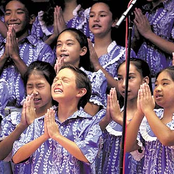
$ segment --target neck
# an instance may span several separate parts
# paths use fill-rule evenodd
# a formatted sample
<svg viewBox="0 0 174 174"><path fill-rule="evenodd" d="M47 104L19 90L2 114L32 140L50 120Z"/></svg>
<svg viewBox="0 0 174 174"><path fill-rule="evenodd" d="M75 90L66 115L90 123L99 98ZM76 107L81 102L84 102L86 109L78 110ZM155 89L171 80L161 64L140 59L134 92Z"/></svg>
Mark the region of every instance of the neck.
<svg viewBox="0 0 174 174"><path fill-rule="evenodd" d="M60 104L59 102L58 109L58 117L61 122L65 121L65 120L75 113L78 109L77 110L77 105L72 105L74 104L70 105L66 103L64 104Z"/></svg>
<svg viewBox="0 0 174 174"><path fill-rule="evenodd" d="M103 38L98 37L96 38L95 39L94 44L94 48L99 58L101 55L102 55L107 53L107 49L110 44L111 44L112 40L110 37L107 37L103 39Z"/></svg>

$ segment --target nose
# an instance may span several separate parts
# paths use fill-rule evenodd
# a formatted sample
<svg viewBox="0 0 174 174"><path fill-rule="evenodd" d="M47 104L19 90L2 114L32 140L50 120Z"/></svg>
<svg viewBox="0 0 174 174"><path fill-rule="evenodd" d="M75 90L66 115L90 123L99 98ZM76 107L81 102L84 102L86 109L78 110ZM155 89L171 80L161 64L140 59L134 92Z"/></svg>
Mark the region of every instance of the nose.
<svg viewBox="0 0 174 174"><path fill-rule="evenodd" d="M66 45L64 44L62 44L61 49L61 51L65 51L66 49Z"/></svg>
<svg viewBox="0 0 174 174"><path fill-rule="evenodd" d="M94 17L94 21L99 21L99 15L95 15Z"/></svg>
<svg viewBox="0 0 174 174"><path fill-rule="evenodd" d="M12 12L9 19L11 20L9 21L13 21L17 20L17 18L15 12Z"/></svg>
<svg viewBox="0 0 174 174"><path fill-rule="evenodd" d="M35 96L36 96L40 93L36 90L38 89L33 89L32 95L33 94Z"/></svg>
<svg viewBox="0 0 174 174"><path fill-rule="evenodd" d="M158 85L156 87L155 85L154 91L158 92L161 91L161 87L162 86Z"/></svg>

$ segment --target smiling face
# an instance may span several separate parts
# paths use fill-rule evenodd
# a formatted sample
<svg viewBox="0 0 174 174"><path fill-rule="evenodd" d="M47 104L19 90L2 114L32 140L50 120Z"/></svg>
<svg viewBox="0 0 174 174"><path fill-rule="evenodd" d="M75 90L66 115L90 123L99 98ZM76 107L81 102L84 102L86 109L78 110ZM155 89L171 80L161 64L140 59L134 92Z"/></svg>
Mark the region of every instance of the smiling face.
<svg viewBox="0 0 174 174"><path fill-rule="evenodd" d="M79 68L80 56L84 56L82 55L86 54L86 50L84 46L82 49L78 41L73 33L73 32L66 31L62 33L61 33L58 38L57 41L56 53L57 59L62 58L64 58L64 63L66 64L68 63L73 65Z"/></svg>
<svg viewBox="0 0 174 174"><path fill-rule="evenodd" d="M114 22L112 18L112 14L109 8L105 3L99 2L100 3L96 3L91 7L90 14L89 23L89 27L91 31L94 35L99 37L103 36L110 32L111 32L111 28L114 24Z"/></svg>
<svg viewBox="0 0 174 174"><path fill-rule="evenodd" d="M155 100L158 105L165 108L166 107L173 107L174 99L174 82L171 78L168 72L166 71L162 71L164 72L161 72L157 78L156 83L155 81L154 96Z"/></svg>
<svg viewBox="0 0 174 174"><path fill-rule="evenodd" d="M131 100L132 102L132 100L136 101L137 100L138 92L139 89L141 84L143 83L143 78L139 72L137 71L135 66L131 63L130 63L128 85L128 98L129 102ZM125 96L125 89L126 85L125 87L126 79L126 64L125 62L121 65L120 66L118 70L118 91L124 98Z"/></svg>
<svg viewBox="0 0 174 174"><path fill-rule="evenodd" d="M5 23L7 27L11 26L15 29L17 37L22 37L20 36L26 37L28 34L29 15L27 10L24 5L21 2L14 0L8 3L5 8Z"/></svg>
<svg viewBox="0 0 174 174"><path fill-rule="evenodd" d="M35 70L29 75L29 77L26 86L27 95L35 94L34 95L34 103L35 107L38 112L41 111L43 112L44 111L46 112L52 105L51 91L51 87L47 80L46 81L45 77Z"/></svg>

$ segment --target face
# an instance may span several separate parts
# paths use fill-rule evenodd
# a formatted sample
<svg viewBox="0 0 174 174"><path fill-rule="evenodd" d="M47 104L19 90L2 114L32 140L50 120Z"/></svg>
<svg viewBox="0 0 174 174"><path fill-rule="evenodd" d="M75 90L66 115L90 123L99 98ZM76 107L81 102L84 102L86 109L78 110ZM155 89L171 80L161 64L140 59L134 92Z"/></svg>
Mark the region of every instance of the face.
<svg viewBox="0 0 174 174"><path fill-rule="evenodd" d="M59 102L63 100L68 102L73 100L77 95L79 90L77 89L76 84L76 78L75 74L72 70L68 68L63 68L65 69L60 70L57 75L52 85L52 95L53 99Z"/></svg>
<svg viewBox="0 0 174 174"><path fill-rule="evenodd" d="M51 91L51 87L49 83L47 81L43 75L41 75L35 71L35 72L30 75L28 79L26 87L27 95L35 94L34 95L34 104L36 109L39 110L45 110L49 109L52 105Z"/></svg>
<svg viewBox="0 0 174 174"><path fill-rule="evenodd" d="M143 83L143 79L140 73L137 71L135 66L131 63L130 64L129 71L128 88L128 100L131 101L129 100L134 100L135 98L135 102L137 100L138 92L139 89L141 84ZM124 63L119 67L118 72L118 91L124 98L125 96L125 92L126 76L126 63Z"/></svg>
<svg viewBox="0 0 174 174"><path fill-rule="evenodd" d="M161 73L160 73L155 83L154 93L153 94L156 102L159 106L164 107L169 107L169 106L173 107L174 99L174 82L169 75L168 72L164 71Z"/></svg>
<svg viewBox="0 0 174 174"><path fill-rule="evenodd" d="M90 14L89 23L89 27L91 31L95 36L95 37L97 36L101 36L105 35L109 32L111 32L111 28L114 24L114 21L112 19L112 15L111 11L110 11L108 6L104 3L100 2L101 3L96 3L91 7Z"/></svg>
<svg viewBox="0 0 174 174"><path fill-rule="evenodd" d="M27 10L24 5L25 4L20 3L19 1L13 0L14 1L10 1L6 6L5 13L5 23L7 27L12 26L15 30L17 34L20 33L25 34L23 35L27 35L27 29L26 29L29 22L29 18Z"/></svg>
<svg viewBox="0 0 174 174"><path fill-rule="evenodd" d="M77 67L79 66L80 56L83 56L85 53L83 48L81 48L79 43L75 37L71 32L65 31L58 37L56 50L56 54L57 58L61 58L60 57L64 59L64 63L69 63Z"/></svg>

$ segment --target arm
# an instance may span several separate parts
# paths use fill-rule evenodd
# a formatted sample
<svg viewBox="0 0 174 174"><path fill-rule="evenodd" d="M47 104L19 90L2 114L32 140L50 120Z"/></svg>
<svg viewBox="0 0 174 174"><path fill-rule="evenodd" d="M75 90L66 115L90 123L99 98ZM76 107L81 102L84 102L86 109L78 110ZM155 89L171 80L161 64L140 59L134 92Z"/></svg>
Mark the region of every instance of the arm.
<svg viewBox="0 0 174 174"><path fill-rule="evenodd" d="M151 96L150 90L148 86L149 85L143 85L142 88L142 106L142 111L143 111L152 130L160 142L165 146L170 146L174 145L174 131L167 127L165 123L164 123L158 118L153 109L154 107L154 102L152 97Z"/></svg>
<svg viewBox="0 0 174 174"><path fill-rule="evenodd" d="M0 19L0 33L5 39L7 35L7 28L4 23L4 21L3 23Z"/></svg>
<svg viewBox="0 0 174 174"><path fill-rule="evenodd" d="M17 69L18 69L22 76L23 76L27 69L27 67L21 58L20 59L19 53L18 40L17 42L15 31L13 28L14 27L9 27L9 32L8 30L7 35L5 49L4 53L1 57L0 63L3 63L0 65L0 69L1 73L3 71L3 67L6 61L11 58L13 61Z"/></svg>
<svg viewBox="0 0 174 174"><path fill-rule="evenodd" d="M43 143L48 139L45 135L46 134L42 135L38 138L26 144L19 149L13 157L13 159L12 157L14 163L16 164L21 162L29 158Z"/></svg>
<svg viewBox="0 0 174 174"><path fill-rule="evenodd" d="M162 38L154 33L153 32L149 23L148 20L145 15L143 15L140 9L135 8L135 13L134 11L135 15L134 24L135 24L140 34L146 39L152 43L156 46L161 50L168 54L171 54L174 50L174 43L172 42L170 42Z"/></svg>
<svg viewBox="0 0 174 174"><path fill-rule="evenodd" d="M64 20L62 11L61 7L56 6L54 12L54 22L53 27L54 25L54 31L52 35L45 41L46 44L51 45L57 38L59 33L62 31L66 28L66 24Z"/></svg>
<svg viewBox="0 0 174 174"><path fill-rule="evenodd" d="M23 146L14 154L13 158L12 158L14 163L16 164L21 162L29 158L43 143L48 140L49 137L48 132L46 125L46 121L47 117L45 115L44 126L44 134L39 137L36 139L28 143Z"/></svg>
<svg viewBox="0 0 174 174"><path fill-rule="evenodd" d="M99 124L102 130L104 130L106 127L111 121L112 120L116 122L121 125L122 125L123 121L123 119L122 115L120 111L120 107L118 102L117 99L116 90L113 88L111 88L110 93L107 97L107 106L106 113L105 117L101 120Z"/></svg>
<svg viewBox="0 0 174 174"><path fill-rule="evenodd" d="M14 141L18 140L23 131L27 128L29 124L27 122L27 117L31 117L29 113L28 115L26 111L27 109L26 101L25 100L23 107L21 116L21 120L20 122L11 134L4 139L4 140L0 142L0 160L2 160L6 158L8 156L12 149ZM29 121L29 118L28 119Z"/></svg>
<svg viewBox="0 0 174 174"><path fill-rule="evenodd" d="M13 132L7 137L2 141L0 143L0 160L4 160L9 154L11 151L12 150L14 141L16 141L18 138L19 140L19 138L22 133L27 127L28 126L21 123L19 123Z"/></svg>
<svg viewBox="0 0 174 174"><path fill-rule="evenodd" d="M92 45L91 41L88 39L88 43L90 52L90 58L96 72L97 71L100 69L101 69L103 73L104 73L107 80L108 85L109 87L113 87L117 88L117 81L103 68L100 64L98 60L98 57L95 51L93 46Z"/></svg>
<svg viewBox="0 0 174 174"><path fill-rule="evenodd" d="M79 148L74 142L70 140L65 137L62 136L59 132L58 127L55 121L55 113L51 108L47 113L46 118L47 116L46 122L48 133L50 137L56 141L61 145L72 155L79 160L87 163L88 161Z"/></svg>
<svg viewBox="0 0 174 174"><path fill-rule="evenodd" d="M132 152L130 151L138 150L139 148L139 147L137 143L137 137L140 125L143 119L144 115L141 109L140 104L140 89L138 93L137 106L137 110L135 114L132 119L127 126L126 137L126 152Z"/></svg>

